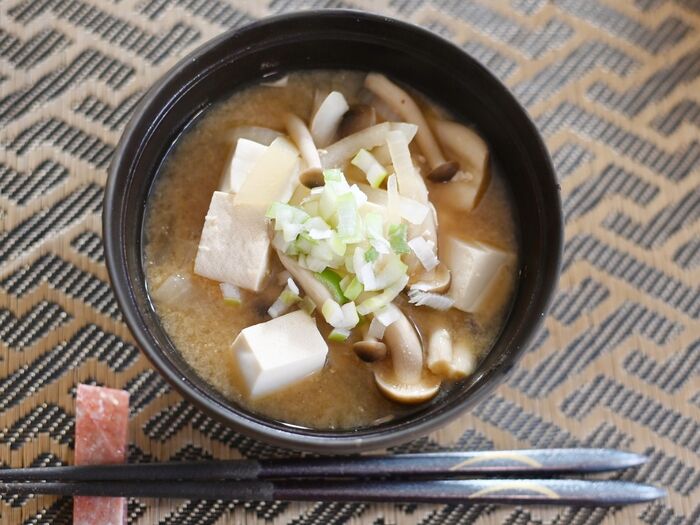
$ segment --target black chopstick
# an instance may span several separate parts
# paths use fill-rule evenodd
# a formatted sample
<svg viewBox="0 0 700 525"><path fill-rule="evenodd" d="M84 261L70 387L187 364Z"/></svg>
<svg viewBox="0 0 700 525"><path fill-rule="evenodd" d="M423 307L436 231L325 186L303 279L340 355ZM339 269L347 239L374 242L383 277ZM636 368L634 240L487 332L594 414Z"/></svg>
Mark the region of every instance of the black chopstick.
<svg viewBox="0 0 700 525"><path fill-rule="evenodd" d="M621 481L598 481L559 479L490 479L399 481L395 480L325 481L292 480L282 481L176 481L172 482L152 481L47 482L0 483L0 494L37 494L138 497L253 501L347 501L370 502L438 503L544 504L590 506L614 506L645 502L666 496L664 491L652 486Z"/></svg>
<svg viewBox="0 0 700 525"><path fill-rule="evenodd" d="M363 456L283 459L262 461L250 460L224 460L197 462L174 462L115 465L30 468L0 470L0 480L5 482L42 480L46 481L169 480L260 480L290 478L402 477L452 477L501 475L532 476L571 473L591 473L617 470L642 465L647 458L638 454L608 449L583 449L558 449L430 453L383 456Z"/></svg>

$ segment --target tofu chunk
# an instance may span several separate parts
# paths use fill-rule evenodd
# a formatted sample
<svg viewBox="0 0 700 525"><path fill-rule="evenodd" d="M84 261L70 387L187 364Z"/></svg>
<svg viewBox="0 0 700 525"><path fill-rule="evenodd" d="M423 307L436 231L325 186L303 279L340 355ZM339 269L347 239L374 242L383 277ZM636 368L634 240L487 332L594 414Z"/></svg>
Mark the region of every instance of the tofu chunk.
<svg viewBox="0 0 700 525"><path fill-rule="evenodd" d="M249 174L245 179L236 197L236 204L256 206L262 209L263 214L274 201L288 202L298 181L299 158L298 151L294 145L285 138L281 137L274 140L260 156Z"/></svg>
<svg viewBox="0 0 700 525"><path fill-rule="evenodd" d="M247 178L254 168L257 162L267 149L267 146L244 138L239 138L230 156L225 165L219 190L223 192L238 193Z"/></svg>
<svg viewBox="0 0 700 525"><path fill-rule="evenodd" d="M455 301L454 306L463 311L487 315L492 312L494 306L501 304L504 295L510 289L511 273L512 266L515 262L515 256L511 253L505 252L484 244L476 242L470 242L448 236L442 239L440 245L440 258L448 267L451 271L452 280L448 295Z"/></svg>
<svg viewBox="0 0 700 525"><path fill-rule="evenodd" d="M257 206L235 203L235 195L223 192L214 192L203 229L195 262L194 270L196 274L220 282L229 283L253 291L260 291L269 270L270 243L264 209Z"/></svg>
<svg viewBox="0 0 700 525"><path fill-rule="evenodd" d="M327 344L318 329L315 320L303 311L299 310L253 326L243 329L233 343L232 347L242 375L246 381L251 397L255 398L266 395L291 385L320 370L324 365L328 350Z"/></svg>

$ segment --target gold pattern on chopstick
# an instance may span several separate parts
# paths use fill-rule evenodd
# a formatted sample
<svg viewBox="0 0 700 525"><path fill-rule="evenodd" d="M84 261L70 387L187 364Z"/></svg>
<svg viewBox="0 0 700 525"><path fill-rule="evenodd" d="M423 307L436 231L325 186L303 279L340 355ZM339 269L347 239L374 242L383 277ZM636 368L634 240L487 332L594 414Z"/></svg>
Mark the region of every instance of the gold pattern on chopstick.
<svg viewBox="0 0 700 525"><path fill-rule="evenodd" d="M541 463L533 458L526 455L507 451L495 451L478 455L478 456L465 460L449 468L453 471L459 470L467 466L499 459L509 459L533 467L542 467Z"/></svg>
<svg viewBox="0 0 700 525"><path fill-rule="evenodd" d="M488 494L510 490L510 489L525 490L541 494L552 499L560 499L560 495L552 489L533 482L532 483L517 481L519 482L504 482L494 486L482 489L470 495L469 498L476 498Z"/></svg>

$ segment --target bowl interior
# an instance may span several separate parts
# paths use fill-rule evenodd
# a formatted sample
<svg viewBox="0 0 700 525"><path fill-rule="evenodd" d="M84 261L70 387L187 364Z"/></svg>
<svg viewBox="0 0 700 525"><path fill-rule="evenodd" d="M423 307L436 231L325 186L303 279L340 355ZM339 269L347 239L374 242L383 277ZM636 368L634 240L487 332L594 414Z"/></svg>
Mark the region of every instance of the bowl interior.
<svg viewBox="0 0 700 525"><path fill-rule="evenodd" d="M406 24L376 16L342 11L326 11L279 17L215 39L181 62L153 87L137 109L124 134L112 164L105 202L105 237L108 266L118 299L135 337L156 367L196 404L247 433L277 444L315 450L347 451L389 445L428 431L481 399L511 369L542 317L557 280L561 243L561 215L558 190L548 155L531 121L506 89L475 61L437 36ZM142 228L147 199L162 160L180 134L208 107L242 87L282 72L305 69L347 69L380 71L419 90L463 120L474 125L489 144L494 159L514 196L516 222L520 228L520 278L512 309L499 337L473 376L404 417L367 428L350 431L322 431L300 428L253 414L227 400L194 373L174 347L161 326L147 295L142 260Z"/></svg>

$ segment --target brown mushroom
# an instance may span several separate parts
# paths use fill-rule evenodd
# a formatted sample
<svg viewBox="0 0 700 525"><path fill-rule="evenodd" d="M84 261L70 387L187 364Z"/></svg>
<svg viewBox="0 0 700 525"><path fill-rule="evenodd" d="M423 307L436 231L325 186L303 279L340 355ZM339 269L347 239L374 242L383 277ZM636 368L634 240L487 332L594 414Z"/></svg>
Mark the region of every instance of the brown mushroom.
<svg viewBox="0 0 700 525"><path fill-rule="evenodd" d="M374 107L364 104L355 104L350 106L349 110L344 114L337 130L338 138L342 138L360 131L376 124L376 113Z"/></svg>
<svg viewBox="0 0 700 525"><path fill-rule="evenodd" d="M427 366L430 371L436 374L447 377L451 376L453 351L452 348L452 339L449 331L443 325L434 329L429 336L427 358Z"/></svg>
<svg viewBox="0 0 700 525"><path fill-rule="evenodd" d="M455 176L459 170L460 164L456 161L449 161L439 165L433 169L427 174L427 178L433 182L441 183L450 181Z"/></svg>
<svg viewBox="0 0 700 525"><path fill-rule="evenodd" d="M454 341L452 345L452 355L451 364L448 377L452 379L457 379L465 377L473 373L476 366L476 361L475 356L467 341L461 338Z"/></svg>
<svg viewBox="0 0 700 525"><path fill-rule="evenodd" d="M488 185L489 175L489 153L488 146L478 134L469 128L459 123L441 120L432 120L431 123L445 151L459 161L461 169L450 181L448 185L435 187L436 193L444 197L448 203L458 209L468 211L475 207L483 195Z"/></svg>
<svg viewBox="0 0 700 525"><path fill-rule="evenodd" d="M451 283L451 273L448 267L441 261L436 268L429 272L425 272L420 275L420 281L417 281L411 284L411 289L415 289L428 292L441 293L447 291Z"/></svg>
<svg viewBox="0 0 700 525"><path fill-rule="evenodd" d="M290 136L299 150L306 164L307 169L321 170L321 162L318 151L313 138L308 128L302 119L292 113L288 113L285 117L285 125Z"/></svg>
<svg viewBox="0 0 700 525"><path fill-rule="evenodd" d="M323 174L321 169L317 168L309 168L302 172L299 177L299 182L304 186L310 189L324 185L324 179Z"/></svg>
<svg viewBox="0 0 700 525"><path fill-rule="evenodd" d="M417 382L411 383L405 383L398 380L387 363L383 362L375 366L374 376L375 382L380 391L388 398L403 404L415 404L427 401L436 395L439 390L441 382L439 377L427 371L423 373Z"/></svg>
<svg viewBox="0 0 700 525"><path fill-rule="evenodd" d="M383 75L375 73L369 73L365 79L365 87L382 100L402 117L406 121L418 126L416 139L421 150L427 159L429 165L432 170L440 167L447 162L420 108L408 93Z"/></svg>
<svg viewBox="0 0 700 525"><path fill-rule="evenodd" d="M327 300L332 298L330 293L326 287L308 270L300 266L297 262L277 249L278 256L283 266L292 276L296 282L316 306L320 308Z"/></svg>
<svg viewBox="0 0 700 525"><path fill-rule="evenodd" d="M387 348L384 343L375 339L365 339L365 340L354 343L353 348L354 352L362 361L369 362L374 362L379 361L385 358L387 354Z"/></svg>

